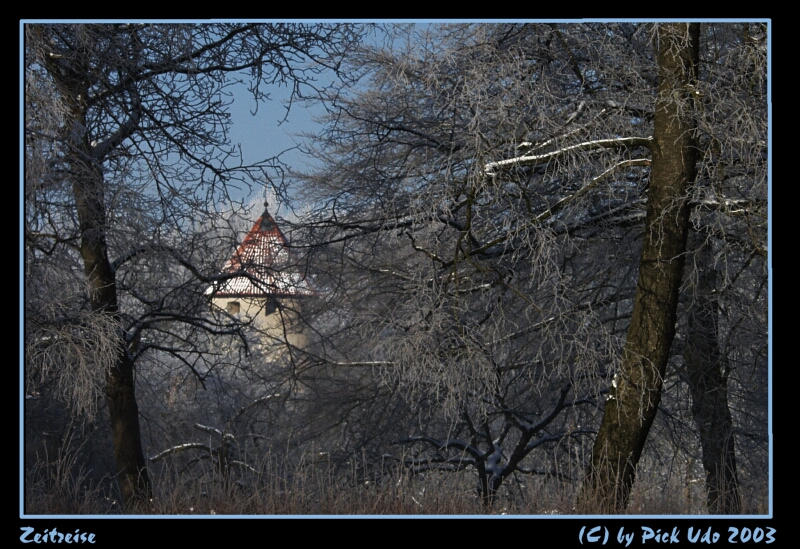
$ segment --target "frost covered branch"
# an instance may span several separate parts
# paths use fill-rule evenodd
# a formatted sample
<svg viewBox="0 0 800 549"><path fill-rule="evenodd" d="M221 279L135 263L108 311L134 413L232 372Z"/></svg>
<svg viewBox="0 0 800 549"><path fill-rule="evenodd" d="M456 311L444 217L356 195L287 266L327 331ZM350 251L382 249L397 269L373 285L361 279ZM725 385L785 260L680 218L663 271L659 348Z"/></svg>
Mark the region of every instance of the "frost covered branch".
<svg viewBox="0 0 800 549"><path fill-rule="evenodd" d="M161 452L156 455L149 458L150 462L156 462L171 454L180 452L192 449L200 449L211 453L211 449L207 445L200 443L183 443L185 444L180 444L167 449Z"/></svg>
<svg viewBox="0 0 800 549"><path fill-rule="evenodd" d="M600 174L594 177L591 181L574 193L563 198L557 202L547 210L535 217L535 222L540 223L549 218L563 208L567 204L575 200L586 193L591 189L600 181L618 169L633 166L650 166L650 159L633 159L619 162L610 168L604 171Z"/></svg>
<svg viewBox="0 0 800 549"><path fill-rule="evenodd" d="M487 163L484 168L484 175L489 176L495 176L501 170L513 167L532 166L544 164L558 157L571 152L609 148L619 148L650 147L652 143L652 137L630 137L622 138L604 139L589 141L565 147L546 153L534 155L525 155L503 160Z"/></svg>

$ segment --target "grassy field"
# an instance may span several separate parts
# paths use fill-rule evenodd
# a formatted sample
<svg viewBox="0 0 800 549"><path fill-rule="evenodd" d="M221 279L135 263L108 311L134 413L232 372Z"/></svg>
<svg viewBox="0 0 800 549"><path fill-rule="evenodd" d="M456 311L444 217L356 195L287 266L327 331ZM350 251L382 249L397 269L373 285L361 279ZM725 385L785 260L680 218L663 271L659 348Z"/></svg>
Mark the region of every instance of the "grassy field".
<svg viewBox="0 0 800 549"><path fill-rule="evenodd" d="M277 460L263 463L259 469L268 473L226 478L212 471L178 471L169 466L151 468L154 491L152 499L137 509L124 511L113 495L112 482L89 482L87 473L71 470L68 460L56 460L48 466L39 466L26 472L25 511L31 514L115 514L123 513L153 515L565 515L572 515L577 482L559 482L550 478L528 476L508 479L491 508L482 505L477 495L474 475L467 471L459 473L430 472L414 476L398 471L378 477L369 475L356 465L345 471L337 470L324 462L299 463L290 471ZM653 515L706 514L704 486L692 468L691 474L678 470L665 480L659 480L641 469L626 513ZM747 514L767 514L767 491L743 490L747 497L742 510Z"/></svg>

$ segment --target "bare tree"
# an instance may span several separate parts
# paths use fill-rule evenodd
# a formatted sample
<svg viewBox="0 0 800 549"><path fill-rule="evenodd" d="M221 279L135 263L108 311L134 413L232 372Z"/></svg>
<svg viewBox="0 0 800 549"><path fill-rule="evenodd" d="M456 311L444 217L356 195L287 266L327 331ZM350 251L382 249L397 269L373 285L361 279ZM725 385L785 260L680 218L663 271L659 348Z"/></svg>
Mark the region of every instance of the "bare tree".
<svg viewBox="0 0 800 549"><path fill-rule="evenodd" d="M699 70L698 138L703 155L694 193L694 206L688 246L690 260L686 268L686 323L678 326L678 333L685 331L683 354L685 374L692 393L692 414L701 442L706 481L708 510L712 513L731 514L740 512L742 506L734 422L730 410L738 408L739 390L731 381L750 375L748 366L740 360L741 353L731 353L728 341L734 336L750 343L749 353L766 353L765 341L752 337L750 322L759 323L764 311L762 294L766 273L766 107L766 30L763 25L730 25L719 28L703 26L701 30L702 55ZM766 385L758 382L751 396L763 401ZM734 312L742 307L750 312L748 322ZM743 455L751 455L759 450L748 446ZM766 438L761 428L757 438Z"/></svg>
<svg viewBox="0 0 800 549"><path fill-rule="evenodd" d="M534 450L566 447L558 443L591 436L590 424L580 410L596 400L597 377L605 375L608 358L617 352L613 338L594 337L607 331L602 322L609 309L629 297L627 288L592 290L596 283L577 266L578 246L569 234L603 213L584 214L590 192L618 171L635 175L646 162L638 159L614 160L613 153L649 146L648 136L626 139L593 139L592 128L575 122L587 107L576 104L575 116L552 117L560 94L574 93L574 76L563 76L570 59L570 50L544 48L559 35L550 26L446 27L439 37L427 36L400 48L396 55L383 51L364 51L357 58L372 79L373 89L350 99L337 97L340 114L328 137L330 148L318 154L329 161L328 169L309 178L310 188L323 205L310 225L310 241L328 243L313 264L329 271L327 288L349 324L330 336L370 342L370 348L357 347L339 361L373 361L387 379L397 381L421 416L402 440L432 450L407 462L410 467L475 468L483 501L490 504L504 479L513 474L556 474L552 463L531 464ZM577 160L584 155L597 155L606 168L589 177ZM562 180L558 168L575 169L577 181ZM590 109L605 116L607 107L600 101ZM607 115L611 120L627 115L622 108ZM617 212L624 220L631 213L620 203ZM539 70L549 87L532 78ZM573 191L565 197L561 188L566 182Z"/></svg>
<svg viewBox="0 0 800 549"><path fill-rule="evenodd" d="M657 57L659 85L654 118L653 156L648 195L645 237L640 263L636 297L622 362L606 401L602 423L595 442L591 464L579 503L607 513L625 509L639 459L661 398L661 389L673 336L689 223L689 190L695 179L697 156L694 88L696 84L699 52L699 24L658 26Z"/></svg>
<svg viewBox="0 0 800 549"><path fill-rule="evenodd" d="M355 35L349 27L327 25L251 24L30 24L25 27L26 77L26 247L44 263L62 254L78 253L87 302L75 306L110 321L117 335L106 344L114 356L103 360L105 398L110 416L120 489L126 503L132 505L151 491L140 438L139 411L134 390L135 363L149 352L172 355L199 375L204 359L198 352L196 335L239 333L241 327L231 319L209 317L202 290L216 274L219 246L210 233L196 233L223 210L235 207L254 182L269 182L282 193L279 165L273 158L245 166L228 140L229 87L239 80L247 82L256 102L268 99L268 85L277 83L291 85L295 98L314 88L315 75L334 68ZM35 281L29 281L28 293L39 291ZM61 271L67 281L78 273ZM85 345L79 354L92 354ZM41 311L27 309L32 317Z"/></svg>
<svg viewBox="0 0 800 549"><path fill-rule="evenodd" d="M396 382L418 416L402 440L421 451L405 462L416 468L475 469L484 501L490 502L503 479L512 474L555 471L534 449L580 446L594 433L595 417L606 401L606 419L596 440L595 462L585 484L603 494L600 502L583 495L581 503L618 511L624 507L649 427L659 408L671 413L679 403L658 400L667 369L676 324L690 209L719 226L718 236L751 235L752 252L758 256L763 236L761 217L739 226L734 211L741 207L760 213L765 195L761 141L766 122L759 73L766 71L762 58L751 54L747 84L713 62L714 48L703 49L706 81L697 81L699 47L695 41L656 40L673 46L656 56L652 45L660 33L678 29L629 24L537 25L455 25L424 29L400 28L385 46L359 50L351 57L352 71L364 75L365 89L330 98L337 111L315 154L324 168L305 176L307 198L319 205L306 222L311 261L330 297L327 312L337 320L319 337L337 364L372 364L384 380ZM742 139L721 114L750 93L754 104L745 118L753 132ZM698 193L688 184L722 168L731 170L724 186L714 185L715 195ZM725 25L704 27L704 35L735 45ZM726 340L728 313L722 313L717 341ZM725 244L730 264L740 264L741 252ZM628 410L615 425L612 407L621 404ZM697 256L691 266L703 272L708 258ZM709 394L700 389L694 400L707 401ZM576 453L571 451L560 457L564 466ZM714 98L724 98L724 107L713 107ZM605 450L621 459L602 460ZM763 337L741 345L764 345ZM674 76L664 80L669 60Z"/></svg>

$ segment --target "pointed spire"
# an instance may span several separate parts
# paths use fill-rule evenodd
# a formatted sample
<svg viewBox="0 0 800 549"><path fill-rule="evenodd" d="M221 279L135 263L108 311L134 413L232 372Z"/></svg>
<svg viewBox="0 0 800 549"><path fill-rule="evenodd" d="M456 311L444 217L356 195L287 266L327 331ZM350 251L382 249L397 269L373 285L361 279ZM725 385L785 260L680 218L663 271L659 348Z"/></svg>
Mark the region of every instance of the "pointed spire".
<svg viewBox="0 0 800 549"><path fill-rule="evenodd" d="M302 275L291 264L288 246L288 241L269 212L268 203L265 199L265 210L254 224L234 253L224 266L222 272L230 274L240 273L245 276L236 276L216 285L212 292L216 296L239 296L262 297L270 295L279 295L292 296L309 295L313 293Z"/></svg>
<svg viewBox="0 0 800 549"><path fill-rule="evenodd" d="M268 232L275 231L280 234L285 242L285 239L277 226L277 225L272 217L269 213L269 204L265 199L264 206L264 211L259 219L259 225L261 231Z"/></svg>

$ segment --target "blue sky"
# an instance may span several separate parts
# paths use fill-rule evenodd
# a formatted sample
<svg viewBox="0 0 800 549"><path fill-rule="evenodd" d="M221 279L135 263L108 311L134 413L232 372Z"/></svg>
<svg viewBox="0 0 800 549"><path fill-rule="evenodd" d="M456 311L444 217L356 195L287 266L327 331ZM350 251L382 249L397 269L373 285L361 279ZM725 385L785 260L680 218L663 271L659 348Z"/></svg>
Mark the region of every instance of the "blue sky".
<svg viewBox="0 0 800 549"><path fill-rule="evenodd" d="M258 111L254 116L252 112L255 108L255 101L243 86L234 93L234 102L230 107L232 119L231 136L232 145L241 145L245 162L253 162L279 153L294 146L300 142L298 134L305 132L318 132L320 127L313 119L322 113L322 106L312 108L307 105L295 103L292 107L287 120L281 122L286 114L284 103L288 99L290 91L289 87L273 86L269 91L272 100L258 104ZM293 166L305 163L305 158L296 151L288 151L285 156L286 161Z"/></svg>
<svg viewBox="0 0 800 549"><path fill-rule="evenodd" d="M311 165L312 160L295 149L288 150L302 142L301 134L306 133L319 134L322 126L314 120L324 112L321 105L314 106L303 103L294 103L286 119L285 103L290 93L290 87L275 85L269 89L271 101L261 102L255 115L251 112L255 109L255 101L244 86L237 87L230 107L231 119L230 141L232 145L241 147L244 163L253 163L283 153L282 160L292 168L303 171ZM262 201L263 197L254 189L253 201ZM289 213L285 208L281 208L277 213L284 216ZM275 214L278 205L270 202Z"/></svg>

